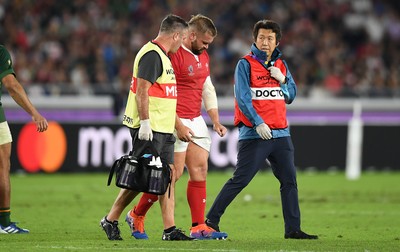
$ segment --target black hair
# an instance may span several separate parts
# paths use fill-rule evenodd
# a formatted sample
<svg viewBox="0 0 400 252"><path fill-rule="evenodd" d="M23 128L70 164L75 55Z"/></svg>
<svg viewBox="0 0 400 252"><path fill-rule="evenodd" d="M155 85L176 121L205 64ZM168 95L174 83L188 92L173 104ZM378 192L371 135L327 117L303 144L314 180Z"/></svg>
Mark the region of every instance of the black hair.
<svg viewBox="0 0 400 252"><path fill-rule="evenodd" d="M256 42L259 30L260 29L269 29L273 31L276 35L276 39L277 43L281 40L282 35L281 30L279 24L274 21L270 20L260 20L254 25L253 32L254 42L255 40Z"/></svg>
<svg viewBox="0 0 400 252"><path fill-rule="evenodd" d="M188 25L186 21L177 15L169 14L163 20L160 27L160 32L171 33L176 31L177 30L185 29L188 28Z"/></svg>

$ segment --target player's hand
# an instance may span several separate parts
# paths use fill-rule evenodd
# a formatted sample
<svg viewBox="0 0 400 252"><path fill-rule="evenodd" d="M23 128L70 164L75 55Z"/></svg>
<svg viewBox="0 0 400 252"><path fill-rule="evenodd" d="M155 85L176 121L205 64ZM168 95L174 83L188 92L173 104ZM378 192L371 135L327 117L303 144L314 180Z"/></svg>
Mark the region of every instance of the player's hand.
<svg viewBox="0 0 400 252"><path fill-rule="evenodd" d="M46 119L42 116L39 114L32 116L32 120L35 122L36 126L38 132L43 132L47 130L48 128L48 123Z"/></svg>
<svg viewBox="0 0 400 252"><path fill-rule="evenodd" d="M260 136L262 139L267 140L268 140L272 138L272 134L271 130L267 124L263 123L261 124L256 127L256 131Z"/></svg>
<svg viewBox="0 0 400 252"><path fill-rule="evenodd" d="M226 134L227 130L225 126L224 126L218 122L218 123L213 124L213 130L221 137L222 137Z"/></svg>
<svg viewBox="0 0 400 252"><path fill-rule="evenodd" d="M189 142L193 140L192 137L193 135L194 137L194 132L188 127L182 124L181 127L176 128L177 138L184 142Z"/></svg>
<svg viewBox="0 0 400 252"><path fill-rule="evenodd" d="M144 119L146 120L140 120L140 126L138 136L139 140L152 141L153 137L153 135L150 124L150 120L148 119Z"/></svg>
<svg viewBox="0 0 400 252"><path fill-rule="evenodd" d="M271 76L277 80L282 84L285 82L285 77L286 79L285 75L283 75L281 71L278 67L272 66L267 69L270 71Z"/></svg>

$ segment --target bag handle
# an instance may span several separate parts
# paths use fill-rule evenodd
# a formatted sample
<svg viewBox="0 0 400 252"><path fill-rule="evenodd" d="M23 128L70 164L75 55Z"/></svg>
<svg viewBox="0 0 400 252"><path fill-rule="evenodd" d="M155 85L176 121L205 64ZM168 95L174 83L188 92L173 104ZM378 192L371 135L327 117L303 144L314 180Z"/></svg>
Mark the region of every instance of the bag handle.
<svg viewBox="0 0 400 252"><path fill-rule="evenodd" d="M154 145L150 140L149 143L150 144L148 144L150 148L153 153L157 154L157 156L160 156L159 152L157 150Z"/></svg>
<svg viewBox="0 0 400 252"><path fill-rule="evenodd" d="M142 142L144 142L140 147L135 150L131 151L133 152L129 154L136 157L140 157L145 151L148 146L153 155L156 154L158 156L160 156L160 154L155 147L152 141L148 141L142 140Z"/></svg>
<svg viewBox="0 0 400 252"><path fill-rule="evenodd" d="M107 186L109 186L111 184L112 178L114 174L115 169L117 166L122 160L123 159L128 156L125 156L127 155L123 156L115 161L110 170L108 179Z"/></svg>

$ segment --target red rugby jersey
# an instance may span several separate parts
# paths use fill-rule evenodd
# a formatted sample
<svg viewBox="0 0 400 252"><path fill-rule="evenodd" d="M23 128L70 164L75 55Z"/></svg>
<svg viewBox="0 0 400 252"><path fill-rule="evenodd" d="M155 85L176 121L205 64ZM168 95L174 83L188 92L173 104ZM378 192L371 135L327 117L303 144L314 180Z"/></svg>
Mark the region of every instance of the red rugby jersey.
<svg viewBox="0 0 400 252"><path fill-rule="evenodd" d="M210 74L209 65L209 55L205 50L199 55L195 55L185 47L181 46L176 53L169 55L172 63L176 78L177 88L177 113L180 118L192 119L201 115L202 93L203 86L206 79Z"/></svg>

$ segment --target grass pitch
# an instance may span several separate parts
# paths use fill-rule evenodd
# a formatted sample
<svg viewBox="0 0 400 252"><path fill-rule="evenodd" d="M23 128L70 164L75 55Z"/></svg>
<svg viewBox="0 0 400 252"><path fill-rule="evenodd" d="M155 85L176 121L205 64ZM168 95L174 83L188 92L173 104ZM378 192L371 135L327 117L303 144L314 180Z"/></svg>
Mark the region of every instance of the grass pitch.
<svg viewBox="0 0 400 252"><path fill-rule="evenodd" d="M146 230L150 239L146 241L133 239L122 216L119 224L124 241L108 241L105 234L99 226L99 221L109 210L118 192L114 184L110 188L106 186L108 174L99 173L89 174L16 174L11 177L12 185L12 221L18 221L20 226L30 229L31 233L27 235L0 235L0 251L400 251L400 173L364 173L358 181L347 181L343 173L330 174L326 173L298 173L298 185L303 231L319 235L320 240L285 240L278 182L270 172L260 172L228 208L220 223L221 230L225 231L230 235L226 241L213 241L173 242L160 241L163 227L158 203L149 211L146 221ZM189 210L186 200L186 188L187 174L177 183L176 200L176 224L188 233L191 222ZM209 173L208 182L208 209L225 182L230 176L232 172L222 173ZM138 197L133 203L137 203Z"/></svg>

